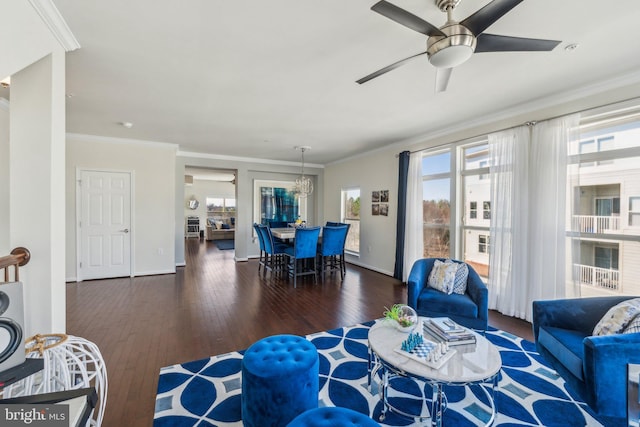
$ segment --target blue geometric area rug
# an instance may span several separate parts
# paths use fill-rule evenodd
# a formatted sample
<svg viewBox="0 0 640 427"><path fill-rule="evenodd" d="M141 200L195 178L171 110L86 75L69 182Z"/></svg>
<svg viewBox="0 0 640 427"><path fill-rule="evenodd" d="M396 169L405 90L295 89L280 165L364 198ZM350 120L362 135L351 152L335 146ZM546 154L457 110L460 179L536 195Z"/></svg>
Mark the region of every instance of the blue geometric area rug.
<svg viewBox="0 0 640 427"><path fill-rule="evenodd" d="M533 343L503 331L491 329L485 335L499 350L503 364L495 394L497 413L493 426L601 426L594 414L581 400L565 387L565 383L538 354ZM209 358L161 368L153 427L214 426L241 427L241 362L244 352L234 352ZM336 406L347 407L368 415L378 421L382 408L378 393L377 381L373 381L373 391L369 390L367 378L368 370L368 332L374 321L314 334L306 336L318 349L320 361L320 377L319 406ZM445 426L469 426L484 425L490 418L490 408L485 393L476 386L445 386L447 404L442 420ZM411 414L417 413L425 400L429 408L432 390L430 385L402 379L403 384L391 384L403 392L388 395L394 406ZM404 426L417 425L410 419L388 412L381 426Z"/></svg>

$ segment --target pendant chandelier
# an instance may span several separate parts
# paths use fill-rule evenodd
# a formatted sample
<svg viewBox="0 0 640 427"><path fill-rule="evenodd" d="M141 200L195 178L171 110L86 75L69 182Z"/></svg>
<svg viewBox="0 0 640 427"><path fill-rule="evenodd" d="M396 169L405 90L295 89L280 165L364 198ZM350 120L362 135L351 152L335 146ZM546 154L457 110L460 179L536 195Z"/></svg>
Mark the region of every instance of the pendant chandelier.
<svg viewBox="0 0 640 427"><path fill-rule="evenodd" d="M294 148L301 150L302 163L301 174L295 181L295 191L297 195L301 198L305 198L313 193L313 185L312 180L304 175L304 152L312 147L306 146L298 146Z"/></svg>

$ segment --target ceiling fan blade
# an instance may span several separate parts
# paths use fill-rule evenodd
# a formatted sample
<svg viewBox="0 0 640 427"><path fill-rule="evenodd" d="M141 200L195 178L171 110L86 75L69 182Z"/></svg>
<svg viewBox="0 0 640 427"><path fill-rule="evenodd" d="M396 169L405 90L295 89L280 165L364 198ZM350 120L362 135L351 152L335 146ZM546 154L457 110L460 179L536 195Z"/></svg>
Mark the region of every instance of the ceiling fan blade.
<svg viewBox="0 0 640 427"><path fill-rule="evenodd" d="M477 11L459 23L471 30L474 35L478 35L516 6L524 0L493 0L493 1Z"/></svg>
<svg viewBox="0 0 640 427"><path fill-rule="evenodd" d="M480 34L477 38L477 43L475 53L490 52L526 51L551 51L562 41L552 40L536 39L515 37L489 34Z"/></svg>
<svg viewBox="0 0 640 427"><path fill-rule="evenodd" d="M388 72L419 56L426 54L426 52L422 52L417 54L401 60L372 73L356 81L358 84L362 84L368 81Z"/></svg>
<svg viewBox="0 0 640 427"><path fill-rule="evenodd" d="M440 29L407 11L383 0L381 0L370 8L372 10L398 23L425 35L431 36L438 35L447 37Z"/></svg>
<svg viewBox="0 0 640 427"><path fill-rule="evenodd" d="M436 68L436 72L435 93L446 91L448 84L453 68Z"/></svg>

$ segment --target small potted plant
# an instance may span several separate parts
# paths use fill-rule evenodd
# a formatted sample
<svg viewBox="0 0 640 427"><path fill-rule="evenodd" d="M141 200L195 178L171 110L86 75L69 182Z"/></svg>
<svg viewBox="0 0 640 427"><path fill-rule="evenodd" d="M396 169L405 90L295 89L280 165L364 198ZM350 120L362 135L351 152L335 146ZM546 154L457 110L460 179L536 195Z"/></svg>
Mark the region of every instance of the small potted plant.
<svg viewBox="0 0 640 427"><path fill-rule="evenodd" d="M395 327L399 330L405 332L409 332L413 330L417 324L418 318L417 314L414 309L409 306L402 304L395 304L390 308L385 307L383 314L386 319L393 322Z"/></svg>

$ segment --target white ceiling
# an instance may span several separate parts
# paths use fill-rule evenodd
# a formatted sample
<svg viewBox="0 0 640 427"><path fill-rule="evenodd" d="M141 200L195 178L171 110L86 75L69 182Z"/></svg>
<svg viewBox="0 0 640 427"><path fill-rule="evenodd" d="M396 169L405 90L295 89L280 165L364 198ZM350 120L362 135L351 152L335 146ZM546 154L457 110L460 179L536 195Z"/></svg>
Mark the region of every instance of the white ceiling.
<svg viewBox="0 0 640 427"><path fill-rule="evenodd" d="M425 50L426 37L369 10L377 0L119 0L103 1L53 0L82 47L67 56L67 92L75 95L67 100L67 132L147 140L179 144L181 150L233 156L296 161L300 155L293 147L301 144L313 147L304 156L309 163L326 163L468 121L535 100L622 75L628 75L640 69L640 55L638 50L640 5L638 0L606 2L599 0L526 0L485 31L494 34L563 40L553 52L509 53L479 53L453 71L447 92L434 94L435 71L425 56L360 86L354 81L395 61ZM393 3L438 26L447 18L431 0L393 0ZM463 0L453 14L459 21L486 4L489 0ZM569 43L579 43L579 48L571 53L563 49ZM119 122L133 122L131 130L120 126Z"/></svg>

